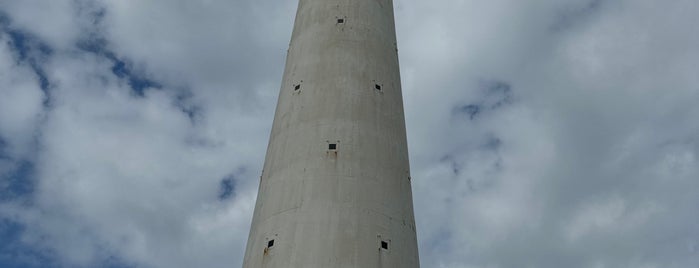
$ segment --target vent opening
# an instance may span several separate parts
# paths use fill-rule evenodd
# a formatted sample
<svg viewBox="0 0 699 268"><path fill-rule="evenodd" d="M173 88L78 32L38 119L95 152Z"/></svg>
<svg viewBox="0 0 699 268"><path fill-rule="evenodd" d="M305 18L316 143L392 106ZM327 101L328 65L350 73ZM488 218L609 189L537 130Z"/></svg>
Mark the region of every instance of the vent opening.
<svg viewBox="0 0 699 268"><path fill-rule="evenodd" d="M299 90L301 87L301 85L299 84L297 85L295 85L294 88L295 91Z"/></svg>
<svg viewBox="0 0 699 268"><path fill-rule="evenodd" d="M342 18L338 19L337 18L337 22L338 24L342 24L346 21Z"/></svg>
<svg viewBox="0 0 699 268"><path fill-rule="evenodd" d="M388 250L389 246L389 243L386 241L381 241L381 248L387 250Z"/></svg>
<svg viewBox="0 0 699 268"><path fill-rule="evenodd" d="M377 90L381 90L382 89L381 85L377 84L375 84L375 89Z"/></svg>
<svg viewBox="0 0 699 268"><path fill-rule="evenodd" d="M269 240L267 243L267 247L270 248L274 246L274 240L272 239L273 240Z"/></svg>
<svg viewBox="0 0 699 268"><path fill-rule="evenodd" d="M336 150L337 148L337 144L336 144L332 143L334 144L329 144L328 147L329 150Z"/></svg>

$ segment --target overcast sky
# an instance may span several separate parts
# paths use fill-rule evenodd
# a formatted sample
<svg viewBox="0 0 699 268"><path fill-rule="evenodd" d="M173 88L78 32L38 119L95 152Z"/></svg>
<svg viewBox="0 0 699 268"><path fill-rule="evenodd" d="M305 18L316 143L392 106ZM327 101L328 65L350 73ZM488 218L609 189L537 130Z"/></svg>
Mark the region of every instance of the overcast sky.
<svg viewBox="0 0 699 268"><path fill-rule="evenodd" d="M699 0L396 0L395 6L421 265L426 268L525 267L537 268L699 267ZM237 267L241 266L297 2L289 0L0 0L0 267Z"/></svg>

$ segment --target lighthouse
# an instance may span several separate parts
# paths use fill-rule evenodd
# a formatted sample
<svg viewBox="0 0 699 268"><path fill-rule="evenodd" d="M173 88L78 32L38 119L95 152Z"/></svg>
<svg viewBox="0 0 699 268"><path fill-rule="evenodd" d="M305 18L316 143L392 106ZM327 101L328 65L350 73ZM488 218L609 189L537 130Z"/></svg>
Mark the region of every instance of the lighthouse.
<svg viewBox="0 0 699 268"><path fill-rule="evenodd" d="M389 268L418 268L419 261L411 188L411 181L392 0L300 0L298 7L264 165L243 264L243 268Z"/></svg>

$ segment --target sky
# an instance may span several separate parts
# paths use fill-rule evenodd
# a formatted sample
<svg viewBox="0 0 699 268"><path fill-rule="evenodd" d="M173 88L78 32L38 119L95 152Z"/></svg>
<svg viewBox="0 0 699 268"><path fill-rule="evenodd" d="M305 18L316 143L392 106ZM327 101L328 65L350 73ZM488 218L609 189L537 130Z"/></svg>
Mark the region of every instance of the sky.
<svg viewBox="0 0 699 268"><path fill-rule="evenodd" d="M394 0L421 267L442 268L512 268L699 267L699 7L697 0ZM0 0L0 267L241 267L297 2L275 0Z"/></svg>

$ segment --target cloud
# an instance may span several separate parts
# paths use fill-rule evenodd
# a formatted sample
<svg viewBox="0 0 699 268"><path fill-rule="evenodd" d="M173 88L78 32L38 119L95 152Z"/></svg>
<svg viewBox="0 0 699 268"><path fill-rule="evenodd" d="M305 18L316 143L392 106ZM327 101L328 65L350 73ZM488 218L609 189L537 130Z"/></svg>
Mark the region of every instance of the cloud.
<svg viewBox="0 0 699 268"><path fill-rule="evenodd" d="M423 267L695 267L699 262L698 184L699 124L699 77L695 75L699 59L699 36L694 28L699 7L691 0L658 3L652 0L488 1L400 1L395 2L421 263ZM9 0L0 2L0 240L12 242L0 247L0 266L47 267L225 267L241 264L296 4L292 1L155 1Z"/></svg>
<svg viewBox="0 0 699 268"><path fill-rule="evenodd" d="M103 266L191 267L195 266L220 267L241 261L254 198L256 172L262 164L263 149L254 151L254 144L264 145L269 126L273 104L260 108L250 106L258 96L253 95L247 99L236 99L236 90L231 90L228 98L198 93L207 89L197 81L157 80L165 76L147 69L158 64L134 59L132 52L115 49L105 21L120 14L103 3L65 1L65 5L74 16L65 28L80 27L79 34L61 36L47 35L41 26L22 19L36 14L21 3L11 2L2 6L4 13L13 15L6 19L3 38L11 33L23 33L49 48L53 52L37 61L22 60L19 53L39 53L34 46L21 50L8 41L3 54L3 68L12 69L3 82L3 99L12 105L3 105L3 152L13 159L21 155L13 149L21 142L32 155L26 159L36 169L31 187L33 197L26 203L14 198L2 203L0 214L7 224L23 226L7 237L17 245L12 250L23 253L32 261L7 256L13 265L86 267ZM35 70L41 70L48 84L45 89L51 100L49 106L42 106L43 94ZM3 175L3 183L17 179L17 172ZM259 122L260 112L268 114ZM28 125L33 117L37 123Z"/></svg>
<svg viewBox="0 0 699 268"><path fill-rule="evenodd" d="M686 244L697 239L697 229L684 224L698 220L689 207L698 203L697 198L672 198L691 194L684 188L696 183L692 178L699 176L697 161L697 123L689 122L696 114L697 80L686 72L698 61L695 36L675 26L696 23L689 10L697 11L694 5L681 1L664 7L660 14L653 1L582 1L519 3L500 1L486 4L467 0L456 7L431 3L429 8L416 3L414 11L428 18L429 23L443 27L431 33L406 29L399 42L411 50L402 54L402 62L408 69L406 93L409 140L414 165L416 207L423 265L450 267L474 266L479 267L687 267L697 263L696 251L687 251ZM482 90L479 81L502 81L511 86L512 102L496 110L484 109L494 96ZM432 39L439 39L435 44L450 44L442 54L435 55L428 48ZM497 148L487 149L487 140L499 140ZM661 20L658 15L675 14L672 21ZM673 172L663 173L668 162L672 162ZM412 10L407 10L403 20L410 21ZM676 223L667 222L666 218L683 219ZM448 172L456 166L460 172Z"/></svg>

